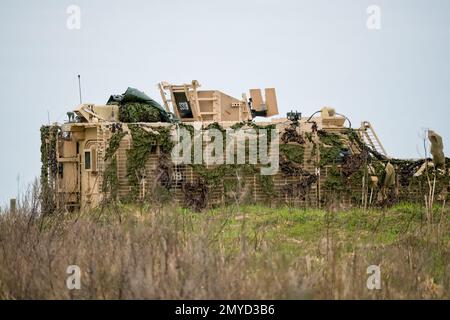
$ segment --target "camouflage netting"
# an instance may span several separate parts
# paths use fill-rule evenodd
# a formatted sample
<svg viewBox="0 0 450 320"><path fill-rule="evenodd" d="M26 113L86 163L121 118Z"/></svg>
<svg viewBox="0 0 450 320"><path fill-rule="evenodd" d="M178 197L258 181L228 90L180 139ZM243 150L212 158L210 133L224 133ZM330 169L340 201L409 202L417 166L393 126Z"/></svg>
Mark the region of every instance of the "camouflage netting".
<svg viewBox="0 0 450 320"><path fill-rule="evenodd" d="M117 162L116 153L119 147L122 140L126 135L126 132L123 132L121 125L114 124L112 127L113 134L110 138L105 154L104 160L106 164L103 174L102 192L105 194L104 200L108 201L111 199L116 200L118 195L118 184L119 182L117 172Z"/></svg>
<svg viewBox="0 0 450 320"><path fill-rule="evenodd" d="M283 191L286 196L290 198L298 198L302 200L306 200L306 197L309 193L311 189L312 184L316 183L317 181L317 176L310 174L306 174L299 177L299 181L294 183L293 183L283 186Z"/></svg>
<svg viewBox="0 0 450 320"><path fill-rule="evenodd" d="M117 190L118 186L117 163L117 159L115 155L111 156L111 160L105 168L103 175L104 176L102 186L102 192L106 195L104 200L108 201L111 199L116 200L117 198L118 191Z"/></svg>
<svg viewBox="0 0 450 320"><path fill-rule="evenodd" d="M347 179L353 175L360 170L360 168L364 165L366 165L369 158L369 154L367 150L362 150L359 154L355 154L349 155L343 159L342 168L342 173L343 177Z"/></svg>
<svg viewBox="0 0 450 320"><path fill-rule="evenodd" d="M424 195L428 194L432 187L435 191L437 201L447 199L449 194L449 172L444 162L448 162L448 157L437 161L438 165L435 167L431 159L407 160L388 158L373 150L362 142L356 131L349 129L339 134L332 134L324 132L319 132L322 143L332 147L327 149L322 145L321 166L332 166L328 173L325 185L328 190L336 191L341 194L345 194L350 197L352 201L360 204L365 201L368 205L383 206L389 206L401 201L409 201L424 202ZM442 152L442 139L439 144L439 150ZM439 153L442 158L443 153Z"/></svg>
<svg viewBox="0 0 450 320"><path fill-rule="evenodd" d="M156 198L152 190L163 192L165 199L175 199L177 192L181 192L184 205L195 210L201 210L211 205L211 201L219 196L226 203L253 201L255 189L264 197L258 199L272 203L291 203L318 206L337 201L347 205L388 206L403 200L423 202L423 195L429 193L430 181L435 181L436 200L440 200L448 198L449 175L447 169L449 159L445 158L444 164L439 169L431 165L431 159L405 160L387 158L369 147L362 142L357 131L349 129L332 132L321 130L313 132L302 132L298 126L290 125L280 136L280 143L279 173L274 176L261 176L259 172L260 165L219 165L208 167L204 165L187 165L183 170L191 169L193 173L193 180L184 178L177 182L174 175L177 171L171 162L169 153L173 145L170 135L175 126L148 129L136 123L129 126L132 139L131 149L127 151L127 177L132 190L129 195L129 200L135 200L141 197L152 199ZM124 134L118 131L111 139L107 154L113 154ZM149 174L155 185L147 190L147 196L140 194L140 184ZM157 154L157 164L153 172L149 172L145 165L151 154ZM234 128L249 128L259 131L260 127L253 123L245 122L233 125ZM225 130L216 122L203 129L217 128L225 134ZM178 124L192 133L194 128L187 124Z"/></svg>
<svg viewBox="0 0 450 320"><path fill-rule="evenodd" d="M204 209L208 206L208 189L207 185L203 179L198 179L191 183L188 182L184 183L182 189L184 194L189 196L184 196L184 206L192 209L195 211L200 211Z"/></svg>
<svg viewBox="0 0 450 320"><path fill-rule="evenodd" d="M152 107L152 106L145 103L134 102L130 102L124 104L120 106L119 111L119 121L129 123L144 122L162 122L160 111L156 108Z"/></svg>
<svg viewBox="0 0 450 320"><path fill-rule="evenodd" d="M139 186L142 180L145 179L147 173L145 166L151 153L155 153L156 149L159 148L159 152L165 155L165 158L160 158L160 160L167 162L166 160L163 160L168 158L173 146L170 128L163 127L143 129L143 127L133 123L129 128L131 132L132 140L132 147L127 153L127 176L132 190L130 194L130 200L136 200L139 196ZM164 187L167 189L170 188L166 180Z"/></svg>
<svg viewBox="0 0 450 320"><path fill-rule="evenodd" d="M56 208L55 183L58 171L58 164L56 156L57 152L57 140L60 133L60 128L57 126L42 126L40 130L41 136L41 177L40 175L41 189L40 197L41 205L41 211L45 214L53 213Z"/></svg>
<svg viewBox="0 0 450 320"><path fill-rule="evenodd" d="M116 152L119 147L120 143L126 134L125 132L120 131L113 134L109 141L109 144L106 150L105 157L105 161L111 158Z"/></svg>
<svg viewBox="0 0 450 320"><path fill-rule="evenodd" d="M164 110L164 108L158 103L139 90L132 88L128 88L124 94L120 95L112 95L106 104L115 104L119 105L119 121L126 123L149 122L173 122L174 118L172 114Z"/></svg>
<svg viewBox="0 0 450 320"><path fill-rule="evenodd" d="M297 126L293 125L292 125L288 127L287 127L281 136L281 141L285 144L289 144L287 143L293 142L301 145L305 143L305 141L302 135L298 133Z"/></svg>

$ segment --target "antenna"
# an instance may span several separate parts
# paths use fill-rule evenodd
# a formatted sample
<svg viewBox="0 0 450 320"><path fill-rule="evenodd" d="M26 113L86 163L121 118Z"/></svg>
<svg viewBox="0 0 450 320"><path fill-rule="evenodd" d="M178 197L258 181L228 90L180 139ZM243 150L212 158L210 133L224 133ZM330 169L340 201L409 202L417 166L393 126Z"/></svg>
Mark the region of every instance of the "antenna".
<svg viewBox="0 0 450 320"><path fill-rule="evenodd" d="M78 75L78 79L79 91L80 104L82 104L82 100L81 85L81 77L82 76Z"/></svg>

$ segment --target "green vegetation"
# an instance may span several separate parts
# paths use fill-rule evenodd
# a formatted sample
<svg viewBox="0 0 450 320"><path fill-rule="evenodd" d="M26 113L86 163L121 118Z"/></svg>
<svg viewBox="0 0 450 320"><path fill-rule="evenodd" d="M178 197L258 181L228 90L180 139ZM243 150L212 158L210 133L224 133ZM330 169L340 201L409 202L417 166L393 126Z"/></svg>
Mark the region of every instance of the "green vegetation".
<svg viewBox="0 0 450 320"><path fill-rule="evenodd" d="M105 169L103 173L102 191L105 195L109 195L110 199L116 200L118 192L118 182L119 184L117 173L117 160L116 153L119 147L122 140L126 135L126 132L118 131L113 134L109 140L108 146L105 153L105 163L106 161Z"/></svg>
<svg viewBox="0 0 450 320"><path fill-rule="evenodd" d="M333 165L333 166L329 168L324 185L327 190L332 191L336 191L341 192L346 191L349 186L346 186L345 182L343 181L342 176L340 171L336 165Z"/></svg>
<svg viewBox="0 0 450 320"><path fill-rule="evenodd" d="M434 207L431 219L427 218L421 206L407 203L396 205L387 211L375 210L330 211L287 207L270 208L262 205L228 206L198 213L172 206L126 205L112 202L105 206L83 213L56 213L52 215L31 215L30 202L21 201L16 213L2 211L0 217L0 269L0 299L285 299L450 299L450 213L447 207ZM81 290L70 291L65 287L66 269L69 264L77 264L83 273ZM368 290L366 285L368 265L378 265L381 269L381 290Z"/></svg>
<svg viewBox="0 0 450 320"><path fill-rule="evenodd" d="M268 202L275 194L275 188L272 176L261 175L256 167L257 166L247 164L237 165L224 165L226 164L208 168L203 165L191 165L194 171L204 182L206 187L214 189L223 186L225 195L227 197L231 194L233 195L232 202L238 201L241 203L249 202L248 195L241 194L242 190L245 186L245 182L246 178L256 176L256 180L260 187L264 195L266 195ZM185 193L185 197L190 197L190 193ZM200 206L203 209L207 206L206 200L204 206ZM231 202L227 200L224 202L228 203ZM208 191L207 191L205 196L207 196ZM196 208L200 207L195 205Z"/></svg>
<svg viewBox="0 0 450 320"><path fill-rule="evenodd" d="M293 144L280 144L280 153L284 154L288 160L299 164L303 164L304 160L304 147L303 145Z"/></svg>
<svg viewBox="0 0 450 320"><path fill-rule="evenodd" d="M258 174L257 176L257 180L260 186L263 193L266 197L266 201L270 201L275 194L275 188L273 180L273 177L269 175L264 175Z"/></svg>
<svg viewBox="0 0 450 320"><path fill-rule="evenodd" d="M173 142L171 139L171 133L170 128L163 127L153 128L148 131L144 130L141 126L134 124L129 125L132 137L132 145L130 150L128 150L127 159L127 174L129 182L132 187L132 190L129 196L130 200L135 200L138 194L140 181L145 177L145 166L149 158L149 155L159 146L160 150L162 154L170 154L173 147Z"/></svg>
<svg viewBox="0 0 450 320"><path fill-rule="evenodd" d="M117 163L117 161L116 156L113 156L111 160L106 166L103 176L102 192L105 194L109 194L110 198L108 200L112 199L115 200L117 199L118 189Z"/></svg>
<svg viewBox="0 0 450 320"><path fill-rule="evenodd" d="M331 165L335 164L341 153L344 146L340 136L334 133L330 133L325 131L319 131L318 133L321 144L319 148L320 152L320 157L319 166L322 167L326 165Z"/></svg>
<svg viewBox="0 0 450 320"><path fill-rule="evenodd" d="M280 138L280 172L285 177L299 177L298 181L287 183L284 187L275 186L273 177L260 177L258 165L219 165L207 166L203 164L190 165L200 181L184 181L180 184L192 184L181 188L185 198L184 204L191 203L192 207L203 208L208 207L208 195L214 191L223 189L226 194L222 199L226 203L230 203L229 195L237 196L241 200L248 197L243 197L242 192L250 194L244 189L246 178L254 177L268 202L291 203L299 199L315 201L314 196L309 194L313 186L318 180L315 170L311 169L311 164L320 167L322 175L326 176L320 187L323 192L319 200L323 205L339 202L349 205L390 206L399 201L407 199L423 202L422 195L429 194L430 184L434 185L435 194L439 199L446 198L450 200L448 189L450 178L449 172L445 170L430 168L417 178L413 176L427 160L411 161L387 158L366 146L355 131L351 129L338 133L323 131L301 133L295 125L286 128ZM175 195L172 174L177 170L166 159L172 148L171 133L174 127L151 128L141 124L130 124L132 144L127 156L127 174L131 190L127 198L122 200L131 202L138 199L142 179L149 174L157 178L156 184L145 189L145 195L140 195L139 200L154 196L154 189L163 187L164 198L169 199ZM385 174L385 167L388 162L394 165L398 178L395 186L388 187L384 186ZM105 157L106 161L115 153L125 133L117 132L110 139ZM160 157L158 167L155 172L146 172L145 166L151 154L156 154L157 149L165 157ZM276 125L260 126L251 122L241 122L232 126L233 129L255 129L258 133L262 128L271 129ZM193 187L202 185L197 201L190 199ZM202 129L218 129L225 135L226 131L219 123L212 123ZM178 123L174 125L194 133L194 126L183 123ZM103 179L111 185L106 190L112 190L115 176ZM106 164L106 174L112 173L114 168ZM159 180L160 174L166 177L163 186ZM243 180L234 182L230 181L239 178Z"/></svg>
<svg viewBox="0 0 450 320"><path fill-rule="evenodd" d="M120 131L113 134L109 140L107 150L106 148L105 157L105 161L106 161L112 157L116 152L120 145L120 143L125 136L126 136L126 132L124 132Z"/></svg>
<svg viewBox="0 0 450 320"><path fill-rule="evenodd" d="M146 122L159 122L165 120L161 118L161 113L159 109L147 103L141 102L127 102L119 107L119 118L121 122L129 123Z"/></svg>
<svg viewBox="0 0 450 320"><path fill-rule="evenodd" d="M42 126L40 130L41 138L41 171L40 182L41 186L40 199L43 212L48 213L52 213L56 208L56 201L54 196L53 183L56 177L58 169L58 165L56 157L56 147L57 137L59 133L59 126Z"/></svg>

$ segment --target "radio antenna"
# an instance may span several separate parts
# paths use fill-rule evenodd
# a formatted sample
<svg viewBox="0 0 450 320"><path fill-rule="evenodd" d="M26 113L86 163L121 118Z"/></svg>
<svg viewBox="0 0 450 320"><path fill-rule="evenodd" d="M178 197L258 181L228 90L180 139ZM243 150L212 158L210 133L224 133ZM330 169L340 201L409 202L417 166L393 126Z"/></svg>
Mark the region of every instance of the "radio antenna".
<svg viewBox="0 0 450 320"><path fill-rule="evenodd" d="M82 104L82 98L81 83L81 77L82 76L78 75L78 80L79 90L79 94L80 104Z"/></svg>

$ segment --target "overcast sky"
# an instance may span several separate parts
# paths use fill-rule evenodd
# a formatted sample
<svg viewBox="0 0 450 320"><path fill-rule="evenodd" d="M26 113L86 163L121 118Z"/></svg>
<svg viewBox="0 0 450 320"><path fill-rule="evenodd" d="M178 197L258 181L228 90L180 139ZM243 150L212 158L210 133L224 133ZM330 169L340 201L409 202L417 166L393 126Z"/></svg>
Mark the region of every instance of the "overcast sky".
<svg viewBox="0 0 450 320"><path fill-rule="evenodd" d="M17 195L18 181L21 189L40 173L40 125L48 122L48 113L52 122L65 120L66 113L78 104L77 73L82 75L84 102L105 103L110 94L123 93L128 86L139 88L155 99L160 100L155 84L163 80L175 83L199 80L203 88L220 90L237 97L254 87L276 87L281 115L292 109L308 115L324 106L332 106L349 117L356 127L364 119L372 123L389 154L396 157L418 158L423 153L420 135L425 128L432 128L443 136L445 146L450 142L449 108L450 104L450 0L319 0L289 1L271 0L261 1L207 0L122 1L0 0L0 75L1 117L0 204ZM381 10L381 30L367 28L367 7L377 5ZM77 5L81 11L80 29L69 29L67 7Z"/></svg>

